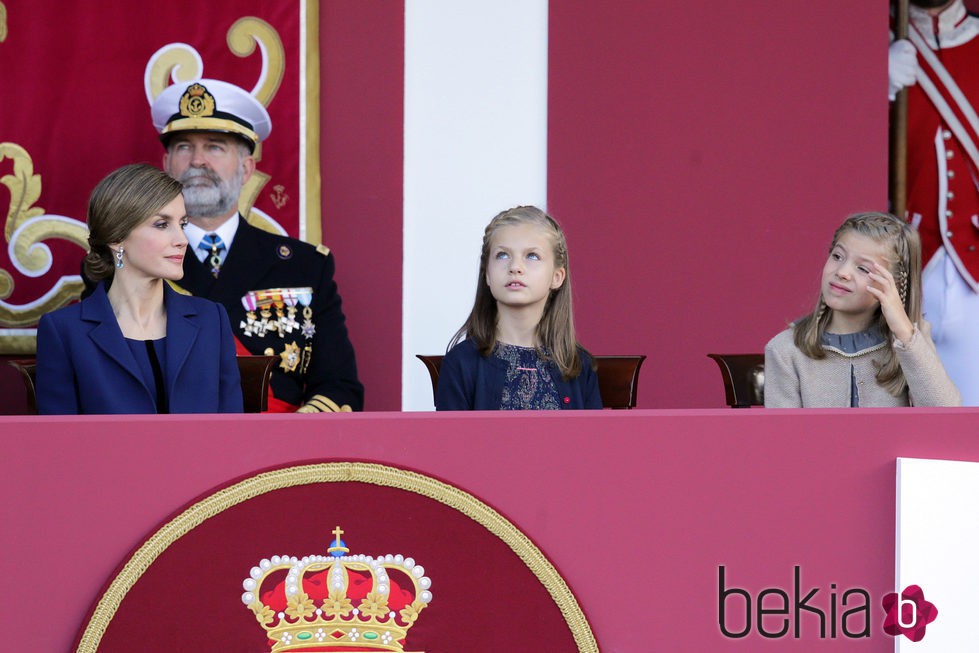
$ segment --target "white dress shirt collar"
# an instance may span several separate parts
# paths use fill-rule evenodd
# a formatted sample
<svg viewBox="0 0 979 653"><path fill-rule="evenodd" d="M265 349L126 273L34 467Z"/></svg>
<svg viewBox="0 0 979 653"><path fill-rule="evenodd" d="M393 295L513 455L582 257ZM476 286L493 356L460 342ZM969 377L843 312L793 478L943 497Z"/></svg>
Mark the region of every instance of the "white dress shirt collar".
<svg viewBox="0 0 979 653"><path fill-rule="evenodd" d="M184 231L188 242L188 247L194 252L198 259L203 262L207 254L205 250L199 249L198 246L206 235L210 233L215 233L225 245L225 250L221 255L222 260L227 254L227 252L230 248L239 225L240 216L237 212L214 231L206 231L191 223L187 224Z"/></svg>

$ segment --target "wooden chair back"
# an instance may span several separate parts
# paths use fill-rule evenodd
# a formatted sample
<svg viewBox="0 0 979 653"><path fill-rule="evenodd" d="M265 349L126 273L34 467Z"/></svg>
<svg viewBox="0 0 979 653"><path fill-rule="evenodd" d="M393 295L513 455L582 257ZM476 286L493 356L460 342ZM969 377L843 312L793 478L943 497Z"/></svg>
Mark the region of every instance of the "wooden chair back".
<svg viewBox="0 0 979 653"><path fill-rule="evenodd" d="M646 355L632 355L630 356L593 356L596 362L599 387L604 407L615 409L633 409L636 405L640 367L645 359ZM438 381L443 355L415 355L426 367L430 375L434 397L437 393Z"/></svg>
<svg viewBox="0 0 979 653"><path fill-rule="evenodd" d="M271 374L275 365L282 360L279 356L266 356L262 355L250 356L238 355L237 360L241 381L243 401L243 409L245 413L259 413L267 410Z"/></svg>
<svg viewBox="0 0 979 653"><path fill-rule="evenodd" d="M271 374L274 364L280 359L276 356L236 356L241 380L244 413L258 413L268 409L268 393ZM20 374L24 384L27 395L28 414L37 414L36 391L35 383L36 377L36 359L24 359L9 362Z"/></svg>
<svg viewBox="0 0 979 653"><path fill-rule="evenodd" d="M615 409L631 409L636 406L637 400L638 383L640 368L647 356L643 355L610 356L603 355L594 357L598 367L597 372L599 385L604 407Z"/></svg>
<svg viewBox="0 0 979 653"><path fill-rule="evenodd" d="M34 359L25 359L23 360L8 361L10 365L16 369L19 373L23 382L26 393L27 414L37 415L35 380L36 366Z"/></svg>
<svg viewBox="0 0 979 653"><path fill-rule="evenodd" d="M726 403L733 408L743 408L764 405L764 354L708 354L717 364L720 370L725 389Z"/></svg>

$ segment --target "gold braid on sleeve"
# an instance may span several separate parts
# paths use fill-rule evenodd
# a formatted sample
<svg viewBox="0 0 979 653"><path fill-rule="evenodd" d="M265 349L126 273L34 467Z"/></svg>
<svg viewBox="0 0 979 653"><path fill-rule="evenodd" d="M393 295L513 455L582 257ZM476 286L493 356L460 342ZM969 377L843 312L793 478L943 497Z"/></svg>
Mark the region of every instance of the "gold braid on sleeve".
<svg viewBox="0 0 979 653"><path fill-rule="evenodd" d="M300 413L333 412L352 412L352 408L348 404L339 405L331 399L323 395L317 394L312 397L302 406L295 412Z"/></svg>

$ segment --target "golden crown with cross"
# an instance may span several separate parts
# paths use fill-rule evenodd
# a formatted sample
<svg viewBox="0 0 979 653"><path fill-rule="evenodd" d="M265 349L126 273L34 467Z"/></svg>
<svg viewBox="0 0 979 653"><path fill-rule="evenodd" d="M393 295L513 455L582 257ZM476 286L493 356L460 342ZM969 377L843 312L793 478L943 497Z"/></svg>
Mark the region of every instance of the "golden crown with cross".
<svg viewBox="0 0 979 653"><path fill-rule="evenodd" d="M269 638L272 652L299 651L306 653L316 651L403 651L407 633L432 598L430 578L426 577L424 568L409 557L388 554L381 556L349 555L349 550L340 536L345 533L338 525L333 531L335 539L327 550L328 555L313 555L300 558L279 555L259 561L243 582L242 602L254 613Z"/></svg>

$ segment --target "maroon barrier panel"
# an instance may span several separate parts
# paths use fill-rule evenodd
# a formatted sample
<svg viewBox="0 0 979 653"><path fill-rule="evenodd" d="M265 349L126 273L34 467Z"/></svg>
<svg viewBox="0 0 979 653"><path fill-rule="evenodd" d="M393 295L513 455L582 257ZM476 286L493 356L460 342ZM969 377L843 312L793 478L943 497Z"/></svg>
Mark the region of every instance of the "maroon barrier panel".
<svg viewBox="0 0 979 653"><path fill-rule="evenodd" d="M602 650L755 650L784 627L777 650L891 652L894 640L883 632L882 597L894 590L895 458L905 456L979 461L976 409L864 409L811 411L633 411L629 414L410 414L236 417L0 418L0 490L4 496L0 542L3 578L10 591L32 592L42 609L21 611L3 639L9 650L68 650L88 610L117 565L170 514L216 487L263 469L313 460L368 461L412 470L442 480L488 503L533 540L571 587ZM756 619L760 593L778 589L788 597L787 613ZM244 611L239 586L183 588ZM237 555L248 542L216 539L214 556ZM475 593L473 601L521 602L496 588ZM327 532L335 526L329 504L308 507ZM433 616L439 599L438 583L452 584L452 569L434 579ZM404 552L411 548L411 510L406 514ZM425 650L438 651L439 633L427 633ZM797 612L795 597L814 591L807 605ZM843 595L849 591L851 613L844 622ZM771 591L766 608L780 605ZM441 561L419 559L429 570ZM377 498L364 495L364 511Z"/></svg>

